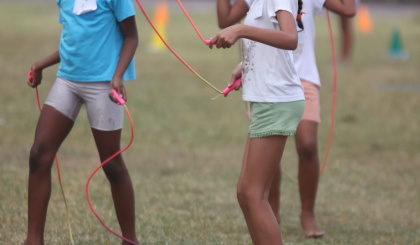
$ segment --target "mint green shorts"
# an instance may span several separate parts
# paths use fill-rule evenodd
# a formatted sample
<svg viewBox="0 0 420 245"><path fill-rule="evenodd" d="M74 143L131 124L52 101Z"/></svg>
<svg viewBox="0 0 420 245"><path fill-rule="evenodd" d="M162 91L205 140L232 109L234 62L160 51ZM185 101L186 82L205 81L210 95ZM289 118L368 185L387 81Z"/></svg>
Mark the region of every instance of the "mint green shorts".
<svg viewBox="0 0 420 245"><path fill-rule="evenodd" d="M250 116L251 120L249 130L250 138L257 138L276 135L289 136L295 135L297 127L302 117L305 107L305 102L303 99L302 101L284 102L269 103L251 102L250 105Z"/></svg>

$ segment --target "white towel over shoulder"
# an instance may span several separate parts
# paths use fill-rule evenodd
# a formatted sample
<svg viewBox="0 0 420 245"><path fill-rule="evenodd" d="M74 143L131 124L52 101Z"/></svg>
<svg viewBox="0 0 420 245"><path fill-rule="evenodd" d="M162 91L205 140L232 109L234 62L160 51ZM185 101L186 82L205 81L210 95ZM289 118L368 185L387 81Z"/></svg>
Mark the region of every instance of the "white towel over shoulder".
<svg viewBox="0 0 420 245"><path fill-rule="evenodd" d="M73 13L77 15L79 15L93 11L97 9L97 4L96 0L75 0L74 4Z"/></svg>

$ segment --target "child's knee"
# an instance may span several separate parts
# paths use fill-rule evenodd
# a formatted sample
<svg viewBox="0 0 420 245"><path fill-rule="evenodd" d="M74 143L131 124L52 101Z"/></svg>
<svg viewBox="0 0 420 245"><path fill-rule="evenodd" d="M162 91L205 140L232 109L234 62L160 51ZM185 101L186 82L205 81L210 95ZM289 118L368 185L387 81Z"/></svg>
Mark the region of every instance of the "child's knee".
<svg viewBox="0 0 420 245"><path fill-rule="evenodd" d="M110 162L104 165L103 168L104 171L108 180L112 183L116 183L121 181L128 177L128 172L123 162L117 161L110 161Z"/></svg>
<svg viewBox="0 0 420 245"><path fill-rule="evenodd" d="M300 158L304 158L305 159L310 160L316 157L316 158L318 157L318 153L317 144L316 140L309 140L302 142L297 146L297 150Z"/></svg>
<svg viewBox="0 0 420 245"><path fill-rule="evenodd" d="M249 209L251 206L261 200L259 199L260 195L256 191L251 189L250 186L247 185L242 183L243 184L238 184L237 191L237 196L238 202L242 210L243 209Z"/></svg>
<svg viewBox="0 0 420 245"><path fill-rule="evenodd" d="M39 145L34 144L31 149L29 159L29 167L30 173L33 173L39 171L50 171L51 168L54 160L55 153L53 152L49 152L43 147Z"/></svg>

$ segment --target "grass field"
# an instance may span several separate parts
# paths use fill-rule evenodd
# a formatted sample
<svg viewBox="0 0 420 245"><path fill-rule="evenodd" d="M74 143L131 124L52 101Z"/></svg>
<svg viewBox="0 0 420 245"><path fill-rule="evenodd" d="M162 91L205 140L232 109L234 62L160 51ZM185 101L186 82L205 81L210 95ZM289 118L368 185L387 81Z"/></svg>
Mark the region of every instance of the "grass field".
<svg viewBox="0 0 420 245"><path fill-rule="evenodd" d="M338 84L335 134L327 168L321 176L316 210L319 223L326 231L325 237L317 240L304 239L299 220L300 204L297 185L287 178L283 179L281 198L282 230L286 244L420 244L420 52L420 15L404 16L373 16L374 30L370 35L357 33L353 65L338 65ZM217 94L193 75L167 51L157 53L149 52L151 30L139 10L137 17L140 41L136 56L138 80L125 84L129 94L128 106L134 119L135 137L134 143L124 156L131 173L136 194L136 215L138 236L142 244L251 244L247 229L236 199L236 187L248 124L240 93L232 93L229 97L212 100ZM38 116L34 90L28 87L25 81L30 65L36 60L56 50L58 46L60 28L55 2L41 4L4 2L0 3L0 83L2 94L0 98L0 245L21 244L26 237L28 157ZM114 237L104 229L89 210L84 193L86 179L99 162L84 109L75 126L59 153L64 186L69 204L76 244L120 244L120 240ZM177 10L172 11L167 29L167 37L173 48L203 76L220 89L224 88L238 59L238 47L227 50L209 50L201 43L183 15ZM332 88L332 67L326 20L321 16L317 21L318 32L317 58L323 85L321 92L322 120L319 130L320 157L323 157L330 127ZM70 244L66 224L64 207L54 169L53 187L45 231L46 244ZM91 199L100 216L114 229L119 231L107 182L103 174L99 171L90 184ZM206 38L217 32L215 9L192 11L192 17ZM404 47L410 54L409 61L391 60L386 58L392 30L396 28L400 30ZM282 164L283 169L296 177L297 163L293 139L290 137ZM56 66L45 71L43 83L39 88L41 97L45 98L55 78ZM126 119L122 145L129 140L130 132ZM338 33L337 19L333 16L334 30Z"/></svg>

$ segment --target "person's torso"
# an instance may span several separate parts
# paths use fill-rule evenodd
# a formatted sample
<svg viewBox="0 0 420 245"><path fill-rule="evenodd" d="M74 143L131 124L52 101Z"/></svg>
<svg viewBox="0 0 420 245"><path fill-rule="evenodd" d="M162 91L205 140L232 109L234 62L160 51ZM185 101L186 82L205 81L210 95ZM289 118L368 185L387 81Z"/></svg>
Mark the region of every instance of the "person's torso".
<svg viewBox="0 0 420 245"><path fill-rule="evenodd" d="M59 7L59 21L62 25L62 31L59 50L61 61L57 75L72 81L90 82L97 81L110 81L114 74L119 58L124 39L118 23L126 18L134 15L134 9L131 0L97 0L97 9L89 12L78 15L73 12L74 4L75 0L56 0ZM135 79L134 61L132 61L124 76L124 80Z"/></svg>
<svg viewBox="0 0 420 245"><path fill-rule="evenodd" d="M283 102L294 101L303 99L303 90L301 84L294 67L293 55L292 51L280 49L261 43L247 39L242 39L242 61L244 69L242 78L243 82L243 99L247 101L262 102ZM291 12L295 18L297 11L297 0L296 1L296 7L290 0L255 0L251 6L243 24L265 29L280 30L276 17L276 10L285 10Z"/></svg>

